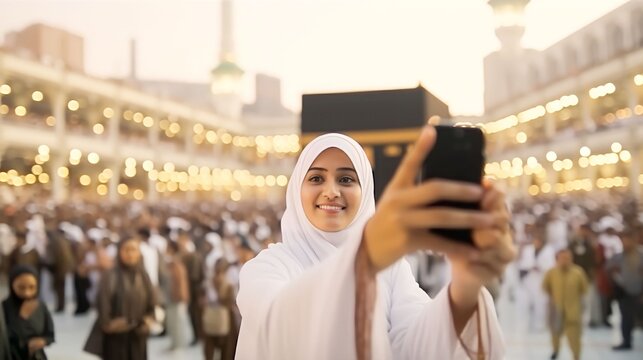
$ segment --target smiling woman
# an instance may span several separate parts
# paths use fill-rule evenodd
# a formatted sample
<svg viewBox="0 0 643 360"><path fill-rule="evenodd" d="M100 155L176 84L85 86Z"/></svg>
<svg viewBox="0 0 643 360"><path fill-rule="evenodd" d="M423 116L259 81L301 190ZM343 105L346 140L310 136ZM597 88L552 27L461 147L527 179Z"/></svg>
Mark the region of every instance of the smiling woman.
<svg viewBox="0 0 643 360"><path fill-rule="evenodd" d="M301 189L301 201L307 218L315 227L321 230L331 232L338 231L347 227L355 216L357 212L362 193L357 174L351 161L345 153L337 148L329 148L321 153L313 163L307 173Z"/></svg>
<svg viewBox="0 0 643 360"><path fill-rule="evenodd" d="M394 178L388 185L376 211L372 168L362 147L352 138L337 133L318 136L301 153L290 179L286 194L286 208L281 221L283 243L273 245L245 264L240 273L240 288L237 300L242 319L236 359L416 359L421 358L450 359L476 356L480 359L501 359L504 355L504 346L490 295L482 285L500 274L513 256L503 196L490 184L482 186L443 181L431 181L421 185L414 184L418 169L435 140L435 131L428 126L398 169ZM432 300L418 286L404 255L419 249L428 249L446 253L453 264L452 283ZM431 234L426 230L437 225L456 228L473 228L477 248L456 243ZM468 212L446 209L427 210L425 205L438 200L481 201L482 210Z"/></svg>

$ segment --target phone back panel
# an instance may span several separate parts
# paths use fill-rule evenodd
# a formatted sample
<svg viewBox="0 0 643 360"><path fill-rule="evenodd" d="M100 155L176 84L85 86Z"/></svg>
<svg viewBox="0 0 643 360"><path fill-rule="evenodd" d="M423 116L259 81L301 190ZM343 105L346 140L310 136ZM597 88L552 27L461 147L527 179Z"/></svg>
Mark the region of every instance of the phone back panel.
<svg viewBox="0 0 643 360"><path fill-rule="evenodd" d="M438 178L481 184L485 161L484 153L485 141L483 132L478 127L466 127L436 126L437 137L433 148L423 163L421 177L422 181ZM473 244L472 233L470 229L446 229L436 228L431 231L442 236L458 241ZM464 209L479 209L479 203L471 203L448 201L440 201L428 206L453 207Z"/></svg>

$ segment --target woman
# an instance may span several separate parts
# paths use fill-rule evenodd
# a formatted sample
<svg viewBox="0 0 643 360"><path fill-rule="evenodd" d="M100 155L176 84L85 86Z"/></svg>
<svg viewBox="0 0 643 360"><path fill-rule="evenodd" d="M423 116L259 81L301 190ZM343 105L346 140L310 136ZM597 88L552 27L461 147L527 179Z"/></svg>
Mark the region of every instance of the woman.
<svg viewBox="0 0 643 360"><path fill-rule="evenodd" d="M10 274L10 296L2 303L9 343L9 351L13 360L43 360L47 358L43 349L54 342L54 327L52 317L45 304L38 299L39 288L37 271L33 267L25 265L20 265L13 268Z"/></svg>
<svg viewBox="0 0 643 360"><path fill-rule="evenodd" d="M0 310L0 360L11 360L11 357L9 343L7 337L7 332L5 319L3 310Z"/></svg>
<svg viewBox="0 0 643 360"><path fill-rule="evenodd" d="M212 336L204 333L204 354L206 360L213 360L215 351L218 350L221 354L219 358L222 360L232 360L234 357L234 351L237 335L235 320L234 307L235 292L234 287L227 277L227 273L230 265L225 258L219 258L216 262L214 268L214 274L212 278L212 283L217 294L216 304L224 307L227 311L228 325L228 334L219 336ZM209 325L204 323L205 328Z"/></svg>
<svg viewBox="0 0 643 360"><path fill-rule="evenodd" d="M154 292L150 281L141 263L140 240L134 237L125 237L119 244L116 266L103 274L101 278L97 298L97 306L98 318L85 347L86 351L96 354L104 360L147 360L147 340L149 333L149 326L153 321L155 303Z"/></svg>
<svg viewBox="0 0 643 360"><path fill-rule="evenodd" d="M427 127L402 162L375 210L372 170L363 149L353 139L337 134L327 134L314 139L301 153L288 185L285 210L281 223L283 243L272 246L245 265L241 272L241 284L237 302L243 318L237 350L237 359L450 359L470 357L501 359L504 355L504 345L490 295L482 286L502 273L505 266L515 256L508 230L508 218L503 195L491 185L479 186L440 180L415 185L416 174L435 140L435 129ZM451 284L432 300L418 286L403 255L420 249L427 249L445 253L452 263ZM473 228L476 248L433 236L426 228ZM425 205L439 200L480 201L482 211L467 211L445 208L427 209Z"/></svg>

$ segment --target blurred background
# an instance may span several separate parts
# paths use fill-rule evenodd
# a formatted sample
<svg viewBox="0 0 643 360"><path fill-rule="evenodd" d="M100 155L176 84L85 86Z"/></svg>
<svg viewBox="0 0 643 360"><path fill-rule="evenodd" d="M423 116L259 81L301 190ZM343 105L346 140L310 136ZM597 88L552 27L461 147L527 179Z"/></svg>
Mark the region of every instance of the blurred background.
<svg viewBox="0 0 643 360"><path fill-rule="evenodd" d="M0 1L0 295L4 300L8 292L7 272L13 265L27 263L40 269L41 295L53 314L57 341L45 350L50 359L92 359L82 348L95 318L96 289L102 275L116 260L115 245L133 231L141 238L146 269L161 298L171 298L172 286L167 284L166 253L176 243L191 295L179 325L186 343L174 344L167 334L149 339L149 354L152 359L199 358L208 339L200 338L202 312L217 295L211 284L216 261L223 257L231 264L225 275L235 285L241 265L280 237L279 219L284 208L285 187L299 151L318 131L347 131L363 144L375 168L390 172L423 124L473 124L487 133L487 173L508 193L518 257L492 290L508 345L508 359L544 359L552 356L550 296L541 287L547 271L557 266L556 252L568 248L588 280L588 292L562 300L580 304L582 315L582 359L640 359L643 355L643 249L641 199L643 176L643 1L639 0L388 0L364 1L355 0L67 1ZM313 116L302 104L302 95L338 93L337 108L345 105L352 93L385 95L417 88L428 103L415 122L367 115L340 129ZM421 287L433 296L448 280L448 264L439 256L421 253L409 256ZM574 358L565 339L558 358Z"/></svg>

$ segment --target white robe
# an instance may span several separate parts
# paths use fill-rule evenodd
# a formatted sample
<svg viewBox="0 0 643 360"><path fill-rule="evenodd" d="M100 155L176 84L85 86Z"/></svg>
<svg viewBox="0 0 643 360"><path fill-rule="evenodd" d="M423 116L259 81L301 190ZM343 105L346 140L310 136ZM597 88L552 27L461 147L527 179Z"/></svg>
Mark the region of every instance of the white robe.
<svg viewBox="0 0 643 360"><path fill-rule="evenodd" d="M145 242L140 242L140 248L141 254L143 261L143 265L150 279L151 283L155 288L159 286L159 253L157 249L149 244Z"/></svg>
<svg viewBox="0 0 643 360"><path fill-rule="evenodd" d="M537 254L534 244L527 244L523 249L519 261L520 269L528 271L523 280L524 289L520 297L520 308L523 313L527 315L528 321L525 325L535 330L544 330L546 326L548 304L549 300L547 295L542 288L543 279L547 271L554 267L556 263L556 251L551 245L545 244ZM533 313L529 310L533 306Z"/></svg>
<svg viewBox="0 0 643 360"><path fill-rule="evenodd" d="M205 235L205 240L212 246L212 250L208 254L205 259L205 285L206 296L209 303L216 303L218 296L214 287L213 281L215 264L223 255L222 241L220 236L216 233L212 232Z"/></svg>
<svg viewBox="0 0 643 360"><path fill-rule="evenodd" d="M372 171L363 150L351 139L335 134L318 137L302 151L287 190L287 205L282 220L283 243L271 246L242 267L237 302L242 317L242 321L236 356L237 360L286 360L290 359L323 360L348 360L356 358L355 322L355 259L364 225L375 210L373 196ZM406 260L401 260L377 275L377 295L373 319L371 341L373 359L463 359L468 358L458 342L453 323L447 292L443 291L432 301L418 286ZM337 147L348 155L357 171L364 196L355 219L346 229L333 233L326 233L314 228L306 218L299 198L301 182L314 159L325 149L331 147ZM487 359L500 359L504 357L505 346L490 294L484 289L480 298L482 339ZM476 319L474 314L460 335L469 349L477 350Z"/></svg>
<svg viewBox="0 0 643 360"><path fill-rule="evenodd" d="M291 258L286 247L275 244L246 264L241 271L241 287L237 301L243 320L235 359L242 360L262 359L269 360L308 359L355 359L355 284L354 263L358 244L351 244L316 266L305 270ZM453 323L446 288L432 300L421 290L414 279L407 261L402 259L377 276L378 288L372 336L372 359L463 359L467 357L458 342ZM490 294L484 289L481 316L483 345L489 359L504 359L505 345ZM470 349L477 349L476 323L473 315L462 334L462 339ZM487 342L490 334L491 344Z"/></svg>
<svg viewBox="0 0 643 360"><path fill-rule="evenodd" d="M604 252L605 258L609 260L611 258L616 254L621 253L623 250L622 241L618 235L611 235L606 233L602 233L604 234L599 235L598 240L600 244L604 247Z"/></svg>
<svg viewBox="0 0 643 360"><path fill-rule="evenodd" d="M546 226L546 239L547 243L553 247L554 251L558 251L568 247L568 225L566 221L560 218L549 221Z"/></svg>

